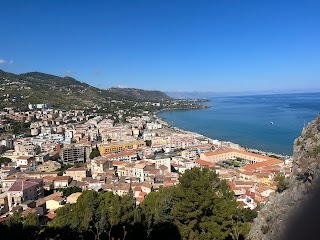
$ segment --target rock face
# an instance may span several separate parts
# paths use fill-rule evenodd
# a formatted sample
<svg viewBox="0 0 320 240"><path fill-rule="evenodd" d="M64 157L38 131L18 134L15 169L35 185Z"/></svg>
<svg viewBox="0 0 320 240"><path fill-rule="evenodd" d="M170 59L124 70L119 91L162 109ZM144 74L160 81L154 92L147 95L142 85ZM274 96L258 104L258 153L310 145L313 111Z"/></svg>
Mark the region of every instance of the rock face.
<svg viewBox="0 0 320 240"><path fill-rule="evenodd" d="M294 239L320 239L320 230L317 238L314 238L315 230L320 227L313 229L310 226L319 221L314 219L315 213L320 212L320 185L319 181L320 171L320 114L316 119L308 124L303 130L301 136L294 141L293 166L292 173L289 178L289 188L281 193L275 193L270 196L269 200L260 211L251 228L248 239L253 240L257 239L261 240Z"/></svg>

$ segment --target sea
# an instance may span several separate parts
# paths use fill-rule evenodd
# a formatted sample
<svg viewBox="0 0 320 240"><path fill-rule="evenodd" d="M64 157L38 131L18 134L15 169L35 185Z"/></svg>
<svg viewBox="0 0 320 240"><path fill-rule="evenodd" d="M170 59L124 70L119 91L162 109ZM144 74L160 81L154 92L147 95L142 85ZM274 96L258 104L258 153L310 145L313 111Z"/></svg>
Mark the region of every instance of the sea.
<svg viewBox="0 0 320 240"><path fill-rule="evenodd" d="M209 98L210 102L204 103L211 107L206 109L184 110L171 110L159 112L158 116L173 126L186 130L199 133L210 138L215 139L233 142L245 147L289 156L293 154L293 142L301 133L304 127L320 113L320 93L296 93L292 94L282 94L262 95L215 97Z"/></svg>

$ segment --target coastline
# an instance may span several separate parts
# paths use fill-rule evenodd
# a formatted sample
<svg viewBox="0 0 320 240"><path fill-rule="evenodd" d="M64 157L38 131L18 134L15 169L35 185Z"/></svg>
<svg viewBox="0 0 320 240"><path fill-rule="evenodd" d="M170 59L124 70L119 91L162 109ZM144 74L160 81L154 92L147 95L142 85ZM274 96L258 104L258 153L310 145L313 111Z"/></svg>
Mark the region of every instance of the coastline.
<svg viewBox="0 0 320 240"><path fill-rule="evenodd" d="M192 134L200 136L198 137L203 137L213 141L214 140L221 142L230 142L231 144L235 144L240 146L241 147L245 148L247 152L250 152L259 154L265 156L275 156L282 160L285 160L290 159L294 156L287 155L266 151L261 150L257 149L244 147L237 143L236 143L229 141L224 141L217 139L213 139L202 134L195 132L194 132L187 130L182 129L174 126L169 123L162 118L157 115L159 112L173 110L180 110L179 108L177 109L164 109L157 111L153 113L153 117L162 124L168 128L169 128L177 132L177 133ZM192 109L182 109L185 110L194 110Z"/></svg>

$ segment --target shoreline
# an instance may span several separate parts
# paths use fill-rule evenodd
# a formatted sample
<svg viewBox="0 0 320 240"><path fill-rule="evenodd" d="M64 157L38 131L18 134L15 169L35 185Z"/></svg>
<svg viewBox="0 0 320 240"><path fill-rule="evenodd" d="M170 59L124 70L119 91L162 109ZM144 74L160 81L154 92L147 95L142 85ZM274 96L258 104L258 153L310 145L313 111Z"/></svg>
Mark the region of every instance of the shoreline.
<svg viewBox="0 0 320 240"><path fill-rule="evenodd" d="M213 141L214 140L221 142L229 142L233 144L239 145L241 147L245 148L247 152L251 152L262 155L266 156L270 156L272 155L277 157L282 160L284 160L292 158L293 156L276 153L262 150L257 149L253 148L244 147L237 143L234 143L230 141L226 141L217 139L213 139L204 135L199 133L186 130L174 126L169 123L162 118L157 115L159 112L173 110L180 110L178 109L162 109L164 110L160 110L153 113L153 117L157 120L162 124L171 129L179 133L186 133L184 134L191 133L197 135L200 137L203 137ZM184 109L187 110L194 110L192 109Z"/></svg>

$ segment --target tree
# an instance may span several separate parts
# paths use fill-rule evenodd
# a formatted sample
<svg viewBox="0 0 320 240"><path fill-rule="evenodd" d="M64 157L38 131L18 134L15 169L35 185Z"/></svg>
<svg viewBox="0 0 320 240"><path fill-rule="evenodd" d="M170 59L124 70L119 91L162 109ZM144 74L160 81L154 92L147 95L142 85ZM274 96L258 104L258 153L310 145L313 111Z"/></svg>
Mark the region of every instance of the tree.
<svg viewBox="0 0 320 240"><path fill-rule="evenodd" d="M151 147L152 143L152 141L150 140L145 140L146 146L147 146Z"/></svg>
<svg viewBox="0 0 320 240"><path fill-rule="evenodd" d="M6 239L36 239L38 232L38 225L37 218L36 214L32 213L27 214L29 215L23 216L20 212L16 212L6 220L4 222L0 223L0 228L1 236L5 238Z"/></svg>
<svg viewBox="0 0 320 240"><path fill-rule="evenodd" d="M71 205L69 204L57 210L57 216L48 225L47 234L53 229L55 229L51 234L52 237L57 237L62 229L69 229L68 238L79 239L124 239L130 232L132 224L133 226L135 206L132 200L132 196L128 195L121 197L110 192L100 194L94 191L85 190L78 199L76 203Z"/></svg>
<svg viewBox="0 0 320 240"><path fill-rule="evenodd" d="M180 178L174 193L175 202L172 208L175 222L179 229L183 239L226 239L227 237L232 235L232 224L235 220L240 221L237 219L232 218L229 216L236 216L239 206L235 199L233 194L230 190L229 186L225 180L220 180L215 172L210 171L207 169L200 170L199 168L194 168L194 169L186 171Z"/></svg>
<svg viewBox="0 0 320 240"><path fill-rule="evenodd" d="M0 165L4 163L8 163L12 161L10 158L4 157L0 157Z"/></svg>
<svg viewBox="0 0 320 240"><path fill-rule="evenodd" d="M64 197L67 197L74 193L78 192L82 192L82 188L81 188L77 186L73 186L75 187L61 188L56 189L61 192L62 192Z"/></svg>
<svg viewBox="0 0 320 240"><path fill-rule="evenodd" d="M90 152L89 158L92 159L96 157L100 156L100 153L98 149L96 148L94 148L91 153Z"/></svg>

